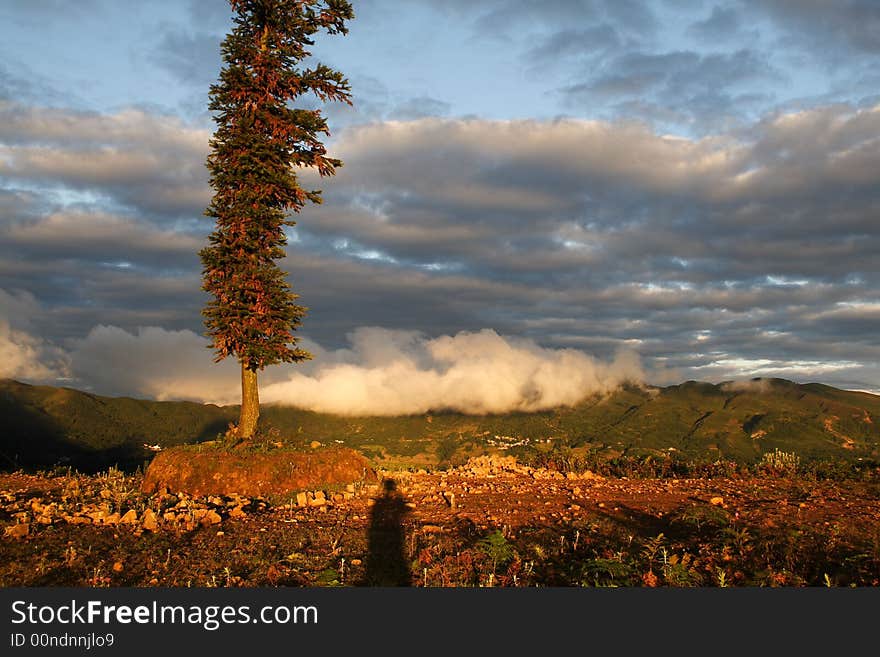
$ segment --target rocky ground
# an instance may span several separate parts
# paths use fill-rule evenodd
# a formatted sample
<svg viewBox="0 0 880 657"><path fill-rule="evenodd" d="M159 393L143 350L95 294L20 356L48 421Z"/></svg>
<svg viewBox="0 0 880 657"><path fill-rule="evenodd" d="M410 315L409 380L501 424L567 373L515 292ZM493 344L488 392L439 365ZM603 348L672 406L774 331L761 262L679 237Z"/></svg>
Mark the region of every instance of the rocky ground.
<svg viewBox="0 0 880 657"><path fill-rule="evenodd" d="M140 492L140 478L112 470L97 476L76 475L42 476L15 473L0 476L0 586L328 586L409 584L419 586L877 586L880 582L880 482L877 477L854 481L811 481L797 478L751 477L696 479L617 479L523 467L510 458L480 457L459 468L433 472L382 472L383 483L358 483L325 491L298 491L285 500L230 496L147 495Z"/></svg>

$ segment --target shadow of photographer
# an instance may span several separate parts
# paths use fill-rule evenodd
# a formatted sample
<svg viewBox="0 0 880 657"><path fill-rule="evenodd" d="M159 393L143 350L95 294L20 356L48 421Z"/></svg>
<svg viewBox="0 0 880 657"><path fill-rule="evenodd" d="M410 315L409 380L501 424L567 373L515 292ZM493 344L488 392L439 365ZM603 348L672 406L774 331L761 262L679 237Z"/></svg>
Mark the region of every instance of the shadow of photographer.
<svg viewBox="0 0 880 657"><path fill-rule="evenodd" d="M397 489L396 482L392 479L385 479L383 493L376 499L372 508L368 536L368 550L363 586L390 586L394 587L411 585L411 574L410 565L405 553L405 541L404 518L410 511L403 496Z"/></svg>

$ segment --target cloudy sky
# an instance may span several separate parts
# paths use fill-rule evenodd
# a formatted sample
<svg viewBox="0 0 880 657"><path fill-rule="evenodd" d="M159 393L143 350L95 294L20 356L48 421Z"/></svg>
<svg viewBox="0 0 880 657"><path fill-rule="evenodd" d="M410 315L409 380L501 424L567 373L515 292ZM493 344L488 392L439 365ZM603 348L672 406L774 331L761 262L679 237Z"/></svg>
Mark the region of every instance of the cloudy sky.
<svg viewBox="0 0 880 657"><path fill-rule="evenodd" d="M358 0L349 35L319 38L314 58L344 71L352 83L355 107L329 106L330 152L346 162L335 178L320 182L326 202L298 215L283 265L309 313L300 332L315 360L266 372L267 397L317 408L371 410L371 398L398 412L419 412L479 388L477 410L546 406L632 377L659 384L772 376L880 391L880 65L880 4L873 0ZM5 0L0 6L0 376L67 385L109 394L235 401L235 364L214 365L202 337L199 251L212 227L202 213L211 196L204 165L212 124L206 96L220 69L219 43L231 25L227 1Z"/></svg>

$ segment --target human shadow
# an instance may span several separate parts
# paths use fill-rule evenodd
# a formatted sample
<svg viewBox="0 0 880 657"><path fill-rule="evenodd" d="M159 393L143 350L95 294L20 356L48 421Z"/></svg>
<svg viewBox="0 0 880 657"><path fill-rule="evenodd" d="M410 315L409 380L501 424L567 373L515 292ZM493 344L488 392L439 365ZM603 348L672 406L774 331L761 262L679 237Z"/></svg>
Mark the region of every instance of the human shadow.
<svg viewBox="0 0 880 657"><path fill-rule="evenodd" d="M368 537L368 549L363 586L411 586L410 566L405 553L405 542L404 519L409 512L405 498L397 489L396 482L392 479L386 479L383 484L384 488L382 495L376 499L372 509Z"/></svg>

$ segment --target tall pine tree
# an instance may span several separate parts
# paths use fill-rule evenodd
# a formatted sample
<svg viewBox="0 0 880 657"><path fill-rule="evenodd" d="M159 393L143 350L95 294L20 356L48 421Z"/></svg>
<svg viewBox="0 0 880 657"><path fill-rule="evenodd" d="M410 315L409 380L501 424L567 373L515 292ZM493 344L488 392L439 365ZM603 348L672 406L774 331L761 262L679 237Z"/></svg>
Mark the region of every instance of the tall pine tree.
<svg viewBox="0 0 880 657"><path fill-rule="evenodd" d="M259 416L258 371L271 364L306 360L312 355L297 346L295 334L306 312L275 261L285 256L285 226L295 225L289 214L299 212L308 202L321 203L321 191L303 189L298 182L297 167L314 167L322 177L333 175L342 162L328 156L320 136L329 134L326 121L319 110L295 108L293 102L308 93L323 101L351 102L350 86L341 73L323 65L303 66L316 33L347 34L346 22L354 17L348 0L230 0L235 25L222 44L223 66L217 84L210 86L210 107L217 125L207 163L214 195L205 215L216 219L216 226L200 256L203 267L203 289L213 296L202 312L218 361L233 355L241 363L242 401L237 437L244 440L253 436Z"/></svg>

